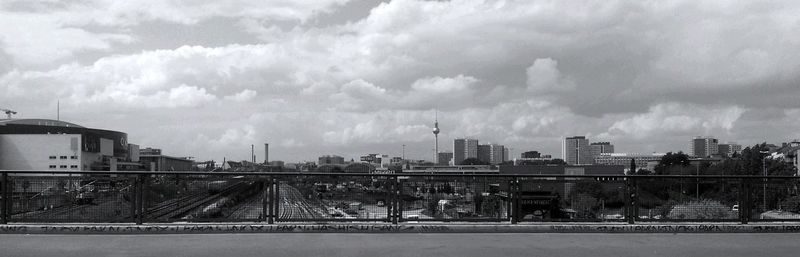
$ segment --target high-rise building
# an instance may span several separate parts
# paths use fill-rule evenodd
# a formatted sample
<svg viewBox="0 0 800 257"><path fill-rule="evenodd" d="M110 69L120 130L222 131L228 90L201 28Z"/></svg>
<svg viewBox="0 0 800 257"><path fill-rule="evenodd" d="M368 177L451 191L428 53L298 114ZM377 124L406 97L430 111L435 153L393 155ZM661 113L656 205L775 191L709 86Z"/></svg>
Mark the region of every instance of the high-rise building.
<svg viewBox="0 0 800 257"><path fill-rule="evenodd" d="M591 154L591 150L589 146L589 141L583 136L566 137L562 145L562 156L567 164L572 165L586 165L593 164L594 160Z"/></svg>
<svg viewBox="0 0 800 257"><path fill-rule="evenodd" d="M438 161L437 165L443 166L447 166L453 158L453 153L451 152L439 152L438 155Z"/></svg>
<svg viewBox="0 0 800 257"><path fill-rule="evenodd" d="M537 151L529 151L521 153L520 157L523 158L541 158L541 154Z"/></svg>
<svg viewBox="0 0 800 257"><path fill-rule="evenodd" d="M691 147L691 155L694 157L698 157L702 158L712 156L710 155L715 155L719 153L718 146L718 140L714 138L710 137L705 137L697 136L691 140L690 149Z"/></svg>
<svg viewBox="0 0 800 257"><path fill-rule="evenodd" d="M733 142L729 142L725 144L719 144L718 147L718 153L723 157L731 157L735 154L737 154L741 153L742 147L742 146Z"/></svg>
<svg viewBox="0 0 800 257"><path fill-rule="evenodd" d="M504 162L504 158L506 154L506 148L502 145L494 144L490 144L490 158L489 163L492 164L499 164L503 162Z"/></svg>
<svg viewBox="0 0 800 257"><path fill-rule="evenodd" d="M454 140L453 155L453 159L454 165L460 165L465 159L470 158L478 158L478 139L459 138Z"/></svg>
<svg viewBox="0 0 800 257"><path fill-rule="evenodd" d="M491 157L491 146L489 145L478 145L477 152L477 159L482 162L489 163L490 163Z"/></svg>
<svg viewBox="0 0 800 257"><path fill-rule="evenodd" d="M590 144L590 149L593 160L594 159L604 153L614 153L614 145L610 144L610 142L595 142Z"/></svg>
<svg viewBox="0 0 800 257"><path fill-rule="evenodd" d="M269 163L269 145L268 143L264 143L264 163ZM281 166L283 166L282 164Z"/></svg>
<svg viewBox="0 0 800 257"><path fill-rule="evenodd" d="M489 144L485 145L478 145L478 160L491 164L498 164L504 162L507 153L507 149L503 145L495 144Z"/></svg>

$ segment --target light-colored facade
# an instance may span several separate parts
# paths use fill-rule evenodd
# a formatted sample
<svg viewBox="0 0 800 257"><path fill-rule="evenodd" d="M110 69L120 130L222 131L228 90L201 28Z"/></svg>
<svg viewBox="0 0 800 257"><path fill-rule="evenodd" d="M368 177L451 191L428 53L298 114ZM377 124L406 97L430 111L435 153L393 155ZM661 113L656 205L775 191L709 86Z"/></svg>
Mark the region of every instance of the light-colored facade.
<svg viewBox="0 0 800 257"><path fill-rule="evenodd" d="M389 167L391 163L391 159L389 155L383 154L368 154L360 157L360 161L364 163L368 163L378 168L387 168Z"/></svg>
<svg viewBox="0 0 800 257"><path fill-rule="evenodd" d="M572 165L589 165L594 163L588 139L583 136L576 136L574 137L568 137L564 139L562 146L562 156L567 164Z"/></svg>
<svg viewBox="0 0 800 257"><path fill-rule="evenodd" d="M742 147L740 144L733 143L729 142L730 143L723 144L719 144L718 147L718 153L723 157L732 157L733 155L741 153Z"/></svg>
<svg viewBox="0 0 800 257"><path fill-rule="evenodd" d="M492 169L490 165L456 165L452 166L412 166L408 169L403 169L402 173L417 173L440 174L498 174L500 170L496 169Z"/></svg>
<svg viewBox="0 0 800 257"><path fill-rule="evenodd" d="M505 161L506 152L506 148L502 145L494 144L490 144L490 158L489 163L494 165L495 164L499 164Z"/></svg>
<svg viewBox="0 0 800 257"><path fill-rule="evenodd" d="M68 171L77 171L86 170L105 171L126 170L136 168L140 164L131 162L129 151L131 145L127 143L127 135L121 132L88 128L75 124L63 121L40 119L0 119L0 169L11 170Z"/></svg>
<svg viewBox="0 0 800 257"><path fill-rule="evenodd" d="M661 153L644 154L636 153L604 153L594 158L597 165L620 165L625 167L626 171L629 169L631 160L635 162L637 169L646 169L654 163L658 163L665 154Z"/></svg>
<svg viewBox="0 0 800 257"><path fill-rule="evenodd" d="M691 140L690 148L691 150L691 155L694 157L701 157L699 158L709 157L713 155L717 155L719 153L718 146L718 140L714 138L710 137L705 137L697 136Z"/></svg>
<svg viewBox="0 0 800 257"><path fill-rule="evenodd" d="M81 147L81 134L8 134L6 135L0 135L0 170L31 170L54 171L72 171L89 170L88 160L84 163Z"/></svg>
<svg viewBox="0 0 800 257"><path fill-rule="evenodd" d="M605 153L614 153L614 145L613 145L609 142L595 142L590 144L590 146L592 158L595 158Z"/></svg>
<svg viewBox="0 0 800 257"><path fill-rule="evenodd" d="M793 161L794 161L794 165L796 168L796 172L797 170L796 176L799 175L800 175L800 149L798 149L795 153L795 157Z"/></svg>
<svg viewBox="0 0 800 257"><path fill-rule="evenodd" d="M454 140L453 155L453 161L454 165L460 165L465 159L472 158L478 158L478 139L460 138Z"/></svg>

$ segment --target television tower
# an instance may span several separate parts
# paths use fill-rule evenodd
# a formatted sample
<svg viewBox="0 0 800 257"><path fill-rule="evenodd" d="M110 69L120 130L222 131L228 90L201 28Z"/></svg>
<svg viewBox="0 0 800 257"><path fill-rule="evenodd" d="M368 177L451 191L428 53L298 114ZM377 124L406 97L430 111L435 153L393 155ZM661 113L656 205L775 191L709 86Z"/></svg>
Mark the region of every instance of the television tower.
<svg viewBox="0 0 800 257"><path fill-rule="evenodd" d="M439 162L438 157L438 135L440 131L440 130L438 127L438 110L436 110L435 115L435 125L432 131L435 137L434 159L434 162L437 166Z"/></svg>

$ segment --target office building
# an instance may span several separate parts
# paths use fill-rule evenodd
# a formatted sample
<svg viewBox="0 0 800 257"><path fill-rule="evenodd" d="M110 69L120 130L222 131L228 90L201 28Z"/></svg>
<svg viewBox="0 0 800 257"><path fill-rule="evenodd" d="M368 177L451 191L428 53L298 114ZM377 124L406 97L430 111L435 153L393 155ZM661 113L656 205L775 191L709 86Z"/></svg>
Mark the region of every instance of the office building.
<svg viewBox="0 0 800 257"><path fill-rule="evenodd" d="M614 153L614 145L610 144L610 142L595 142L590 144L590 149L592 157L595 158L605 153Z"/></svg>
<svg viewBox="0 0 800 257"><path fill-rule="evenodd" d="M507 153L507 149L502 145L494 144L490 144L489 147L489 151L490 156L489 163L493 165L503 163L506 159Z"/></svg>
<svg viewBox="0 0 800 257"><path fill-rule="evenodd" d="M603 153L596 157L595 158L595 163L598 165L615 165L624 166L627 171L630 167L631 160L633 160L636 165L637 169L648 169L648 167L654 167L661 159L665 154L663 153L642 154L638 153Z"/></svg>
<svg viewBox="0 0 800 257"><path fill-rule="evenodd" d="M594 161L592 156L590 147L588 139L583 136L574 136L565 138L562 145L562 156L567 164L572 165L586 165L593 164Z"/></svg>
<svg viewBox="0 0 800 257"><path fill-rule="evenodd" d="M491 157L491 146L489 145L478 145L477 154L477 159L482 162L486 163L490 163Z"/></svg>
<svg viewBox="0 0 800 257"><path fill-rule="evenodd" d="M133 169L137 169L138 163L130 163L129 146L126 133L115 131L88 128L68 122L45 119L0 119L0 170L30 170L53 171L79 171L84 170L109 171Z"/></svg>
<svg viewBox="0 0 800 257"><path fill-rule="evenodd" d="M328 164L344 164L344 158L340 156L334 155L323 155L325 156L320 156L318 159L318 165L320 166Z"/></svg>
<svg viewBox="0 0 800 257"><path fill-rule="evenodd" d="M540 153L537 151L528 151L520 154L520 158L527 159L537 158L541 158L541 153Z"/></svg>
<svg viewBox="0 0 800 257"><path fill-rule="evenodd" d="M505 161L507 156L507 149L503 145L495 144L489 144L485 145L478 145L478 157L477 157L479 161L494 165L499 164Z"/></svg>
<svg viewBox="0 0 800 257"><path fill-rule="evenodd" d="M460 165L465 159L472 158L478 158L478 139L460 138L454 140L453 155L453 161L454 165Z"/></svg>
<svg viewBox="0 0 800 257"><path fill-rule="evenodd" d="M386 154L368 154L360 157L360 161L363 163L368 163L378 168L387 168L390 166L391 162L391 158Z"/></svg>
<svg viewBox="0 0 800 257"><path fill-rule="evenodd" d="M438 153L438 162L436 165L440 166L444 166L451 165L450 162L452 161L453 157L453 153L451 152L442 152Z"/></svg>
<svg viewBox="0 0 800 257"><path fill-rule="evenodd" d="M718 140L714 138L710 137L705 137L697 136L691 140L690 148L691 150L691 156L696 157L703 158L718 154L719 153L718 146Z"/></svg>
<svg viewBox="0 0 800 257"><path fill-rule="evenodd" d="M738 144L731 142L729 142L725 144L719 144L718 147L718 152L721 157L731 157L737 154L741 154L742 146Z"/></svg>
<svg viewBox="0 0 800 257"><path fill-rule="evenodd" d="M191 171L194 167L194 161L186 157L178 157L163 155L161 149L148 148L140 150L139 157L140 161L148 171Z"/></svg>

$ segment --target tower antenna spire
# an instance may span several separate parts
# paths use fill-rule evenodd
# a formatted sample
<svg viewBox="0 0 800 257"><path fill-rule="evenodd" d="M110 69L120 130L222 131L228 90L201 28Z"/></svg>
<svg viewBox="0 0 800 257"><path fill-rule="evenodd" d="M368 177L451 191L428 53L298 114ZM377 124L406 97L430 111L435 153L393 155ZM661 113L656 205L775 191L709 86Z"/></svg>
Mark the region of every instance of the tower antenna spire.
<svg viewBox="0 0 800 257"><path fill-rule="evenodd" d="M432 131L435 137L434 159L434 162L437 166L439 162L438 157L438 135L440 132L440 130L438 126L438 109L435 109L435 122L434 126L433 131Z"/></svg>

